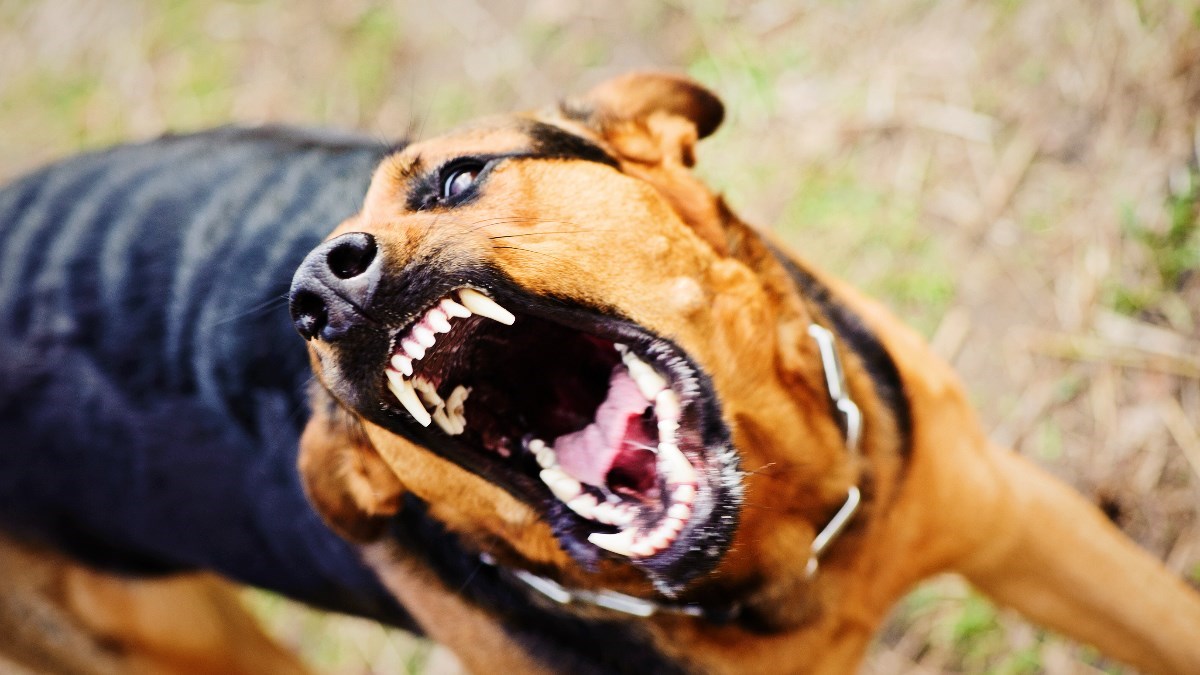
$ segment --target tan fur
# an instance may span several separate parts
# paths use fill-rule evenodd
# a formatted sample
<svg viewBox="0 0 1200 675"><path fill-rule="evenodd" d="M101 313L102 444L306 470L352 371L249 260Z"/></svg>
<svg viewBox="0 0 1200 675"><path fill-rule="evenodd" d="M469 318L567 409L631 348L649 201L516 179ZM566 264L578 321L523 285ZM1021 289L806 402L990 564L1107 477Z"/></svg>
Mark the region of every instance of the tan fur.
<svg viewBox="0 0 1200 675"><path fill-rule="evenodd" d="M1200 601L1195 593L1127 540L1082 498L1023 460L988 443L954 375L917 337L880 306L809 266L885 345L900 370L914 419L912 456L902 461L897 428L854 353L843 351L850 387L866 418L862 464L852 461L829 409L819 359L805 331L810 321L826 321L797 290L763 242L691 174L692 145L720 121L711 94L677 77L642 74L613 80L564 107L569 114L547 111L536 117L591 138L621 160L622 173L595 163L545 161L501 163L488 178L487 197L448 214L408 213L400 196L416 156L429 167L464 154L512 150L524 143L512 122L497 118L408 148L380 167L361 214L334 232L371 232L393 266L439 249L491 262L529 291L610 307L682 346L711 376L745 470L746 507L734 544L716 571L693 583L692 590L740 599L776 628L764 634L677 616L646 621L659 648L711 672L852 672L891 605L923 577L958 570L996 600L1135 666L1153 672L1200 673ZM380 428L366 423L362 452L378 454L408 490L430 503L431 513L466 542L511 564L537 569L571 585L650 593L648 585L619 562L587 575L562 553L535 512L500 488ZM451 611L417 614L423 626L449 643L480 672L511 649L490 639L462 639L457 627L465 614L471 630L492 633L477 611L455 606ZM802 573L812 539L852 485L867 483L871 491L856 530L836 543L811 583ZM454 594L433 584L415 589L399 564L374 558L396 593L443 607L455 605ZM494 249L487 237L521 234L521 250ZM390 495L395 480L370 473L353 479L380 482ZM334 522L355 517L342 500ZM329 346L318 342L312 347L318 359ZM364 494L347 482L346 495ZM373 514L369 497L361 515Z"/></svg>
<svg viewBox="0 0 1200 675"><path fill-rule="evenodd" d="M8 673L71 673L87 675L145 674L149 675L256 674L264 673L297 674L308 672L298 660L268 637L241 604L232 585L209 575L184 575L156 580L132 579L96 572L53 552L5 538L0 543L0 574L6 589L0 596L0 671Z"/></svg>

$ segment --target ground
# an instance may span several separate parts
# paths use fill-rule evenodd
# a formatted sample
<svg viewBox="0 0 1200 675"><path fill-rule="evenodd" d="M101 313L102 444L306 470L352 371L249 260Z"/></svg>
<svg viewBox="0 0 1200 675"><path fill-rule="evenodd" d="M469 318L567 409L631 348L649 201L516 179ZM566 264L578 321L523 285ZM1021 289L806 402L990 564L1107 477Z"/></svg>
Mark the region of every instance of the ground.
<svg viewBox="0 0 1200 675"><path fill-rule="evenodd" d="M229 122L286 122L355 128L385 139L433 134L477 114L537 106L629 68L659 67L689 73L717 91L730 107L724 128L699 148L701 171L748 220L773 231L797 250L876 295L927 336L962 374L991 436L1034 458L1093 498L1136 540L1194 583L1200 580L1200 366L1200 6L1193 0L931 0L603 3L578 0L394 2L267 2L0 0L0 179L83 148ZM901 604L873 648L864 672L1121 672L1094 653L1032 627L948 577L920 587ZM275 632L325 673L439 672L447 663L429 645L361 621L321 615L254 592L247 598Z"/></svg>

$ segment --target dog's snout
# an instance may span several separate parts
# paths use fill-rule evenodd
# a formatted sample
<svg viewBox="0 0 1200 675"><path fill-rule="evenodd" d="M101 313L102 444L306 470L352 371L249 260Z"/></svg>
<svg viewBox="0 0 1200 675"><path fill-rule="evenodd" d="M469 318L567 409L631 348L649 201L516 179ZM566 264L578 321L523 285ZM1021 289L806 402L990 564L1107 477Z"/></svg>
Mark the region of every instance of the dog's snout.
<svg viewBox="0 0 1200 675"><path fill-rule="evenodd" d="M365 233L356 232L343 235L329 242L333 246L325 253L325 260L329 268L336 277L342 280L350 280L360 276L367 272L377 253L377 246L373 236Z"/></svg>
<svg viewBox="0 0 1200 675"><path fill-rule="evenodd" d="M368 233L354 232L339 236L318 246L306 256L294 276L289 297L291 314L297 331L307 340L318 339L335 340L352 327L366 319L364 311L378 283L382 266L375 238Z"/></svg>

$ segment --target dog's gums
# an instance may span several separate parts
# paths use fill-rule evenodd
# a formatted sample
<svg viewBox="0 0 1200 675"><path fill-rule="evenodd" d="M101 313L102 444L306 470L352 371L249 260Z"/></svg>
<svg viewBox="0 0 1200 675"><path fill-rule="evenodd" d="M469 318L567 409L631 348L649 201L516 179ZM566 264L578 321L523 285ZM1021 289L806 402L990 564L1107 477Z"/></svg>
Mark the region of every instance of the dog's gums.
<svg viewBox="0 0 1200 675"><path fill-rule="evenodd" d="M421 426L433 426L476 452L488 454L507 470L537 477L550 497L566 507L561 516L572 520L567 530L606 551L633 559L650 558L674 546L691 521L698 493L710 491L681 445L700 457L698 433L688 428L687 409L696 388L681 360L674 360L679 377L623 342L568 328L531 315L519 316L478 290L464 286L442 297L392 339L393 348L383 370L385 384L405 412Z"/></svg>

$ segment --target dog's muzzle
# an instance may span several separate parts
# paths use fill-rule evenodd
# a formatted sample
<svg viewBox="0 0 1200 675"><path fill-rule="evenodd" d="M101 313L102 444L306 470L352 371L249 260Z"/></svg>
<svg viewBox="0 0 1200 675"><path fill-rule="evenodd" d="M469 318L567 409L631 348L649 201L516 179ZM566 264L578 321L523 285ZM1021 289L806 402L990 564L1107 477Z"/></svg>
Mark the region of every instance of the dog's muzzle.
<svg viewBox="0 0 1200 675"><path fill-rule="evenodd" d="M332 342L345 334L350 328L368 318L363 309L368 306L381 277L382 260L375 239L370 234L354 232L339 236L320 245L307 255L294 276L289 296L290 311L297 331L307 340L319 339Z"/></svg>

